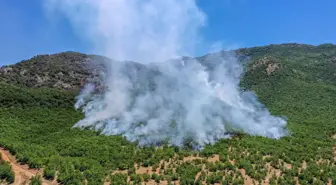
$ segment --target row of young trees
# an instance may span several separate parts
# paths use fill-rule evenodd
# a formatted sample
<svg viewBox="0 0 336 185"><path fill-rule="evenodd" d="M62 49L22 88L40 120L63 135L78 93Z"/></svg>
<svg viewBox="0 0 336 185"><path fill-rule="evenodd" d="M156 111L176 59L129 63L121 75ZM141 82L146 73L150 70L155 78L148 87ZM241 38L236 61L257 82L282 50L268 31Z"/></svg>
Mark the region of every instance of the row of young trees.
<svg viewBox="0 0 336 185"><path fill-rule="evenodd" d="M9 184L14 182L15 178L14 172L13 172L11 167L10 164L2 160L1 153L0 154L0 185L2 180L3 181L9 183Z"/></svg>

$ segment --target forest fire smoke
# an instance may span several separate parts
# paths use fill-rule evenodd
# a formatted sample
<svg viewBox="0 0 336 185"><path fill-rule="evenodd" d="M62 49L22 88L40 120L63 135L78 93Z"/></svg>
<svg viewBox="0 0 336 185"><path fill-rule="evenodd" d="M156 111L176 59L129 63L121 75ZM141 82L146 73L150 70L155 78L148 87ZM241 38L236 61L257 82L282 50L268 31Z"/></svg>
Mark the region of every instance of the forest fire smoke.
<svg viewBox="0 0 336 185"><path fill-rule="evenodd" d="M286 120L271 115L252 92L241 92L239 86L240 79L243 73L243 68L233 54L213 53L201 59L182 59L181 56L192 55L202 41L198 31L205 25L206 16L197 6L195 0L48 0L48 7L64 14L71 22L76 29L81 31L81 36L93 42L98 50L108 57L123 61L135 61L140 63L126 62L114 62L109 65L104 82L107 88L103 94L94 94L92 85L88 84L77 98L76 108L82 108L85 114L85 118L77 123L75 127L87 127L98 130L107 135L122 135L131 141L137 141L140 145L155 144L163 142L167 142L172 145L183 146L187 140L194 146L202 146L213 143L222 138L229 137L228 133L236 131L273 138L279 138L286 135Z"/></svg>

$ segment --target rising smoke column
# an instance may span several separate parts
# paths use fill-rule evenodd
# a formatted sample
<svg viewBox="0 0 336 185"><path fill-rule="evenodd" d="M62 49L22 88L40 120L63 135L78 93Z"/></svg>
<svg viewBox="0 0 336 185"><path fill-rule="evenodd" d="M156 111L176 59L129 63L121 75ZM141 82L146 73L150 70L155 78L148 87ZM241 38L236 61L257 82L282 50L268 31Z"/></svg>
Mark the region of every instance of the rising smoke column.
<svg viewBox="0 0 336 185"><path fill-rule="evenodd" d="M194 0L49 0L47 6L54 11L63 13L71 22L76 30L80 30L80 35L94 44L97 50L109 57L121 61L131 60L141 63L125 62L114 62L108 67L104 81L106 88L103 94L95 94L93 85L88 84L77 98L76 108L82 108L86 118L76 123L75 127L87 127L98 130L107 135L123 134L131 141L138 141L140 145L155 144L166 141L173 145L182 146L186 140L191 141L195 147L213 143L219 139L228 137L227 132L242 131L252 135L259 135L274 138L279 138L286 135L286 120L272 116L252 92L240 92L239 83L243 70L234 55L217 53L209 55L201 61L197 59L183 59L178 56L192 55L201 41L198 33L200 28L205 25L205 15L197 6Z"/></svg>

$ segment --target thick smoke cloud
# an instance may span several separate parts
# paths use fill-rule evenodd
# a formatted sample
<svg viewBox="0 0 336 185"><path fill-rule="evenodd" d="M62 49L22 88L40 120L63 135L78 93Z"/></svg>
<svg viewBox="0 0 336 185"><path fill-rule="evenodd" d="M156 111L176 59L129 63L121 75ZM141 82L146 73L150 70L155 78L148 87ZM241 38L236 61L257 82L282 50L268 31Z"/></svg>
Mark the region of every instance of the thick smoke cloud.
<svg viewBox="0 0 336 185"><path fill-rule="evenodd" d="M241 92L239 88L239 82L243 72L242 67L233 54L220 52L196 59L179 57L186 55L192 55L201 41L198 32L205 23L205 15L197 6L194 0L50 0L47 5L50 10L63 13L80 33L80 35L96 44L96 48L107 56L120 61L135 61L141 63L129 62L114 62L107 65L106 73L103 80L105 87L104 93L95 93L93 84L88 84L77 98L76 108L82 108L86 118L76 123L75 127L89 127L108 135L124 135L131 141L138 141L140 145L155 144L167 141L170 145L182 146L187 140L195 146L202 146L209 143L211 144L221 138L229 137L228 133L236 131L273 138L279 138L286 135L286 121L279 117L272 116L267 109L258 101L256 96L250 92Z"/></svg>

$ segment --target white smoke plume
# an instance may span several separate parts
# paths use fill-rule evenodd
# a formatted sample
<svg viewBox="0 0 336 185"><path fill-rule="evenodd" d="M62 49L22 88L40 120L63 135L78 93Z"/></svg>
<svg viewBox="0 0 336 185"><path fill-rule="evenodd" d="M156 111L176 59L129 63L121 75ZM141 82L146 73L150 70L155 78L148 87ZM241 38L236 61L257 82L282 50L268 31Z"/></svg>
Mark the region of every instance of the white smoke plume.
<svg viewBox="0 0 336 185"><path fill-rule="evenodd" d="M259 135L274 138L279 138L286 135L286 121L279 117L272 116L266 108L259 102L253 93L240 91L239 82L244 70L233 54L214 53L202 58L183 58L180 56L192 55L202 41L199 32L206 20L204 13L198 8L195 0L49 0L47 6L54 11L60 12L67 17L80 35L94 43L97 50L102 52L108 57L121 61L136 61L134 62L115 62L108 64L107 73L104 79L105 89L103 94L94 93L93 85L88 84L77 98L76 108L82 108L85 114L85 118L77 123L75 127L88 127L99 130L108 135L123 135L131 141L137 141L140 145L153 144L167 142L172 145L182 146L186 141L191 141L194 146L202 146L213 143L222 138L229 137L228 133L234 131L241 131L253 135Z"/></svg>

